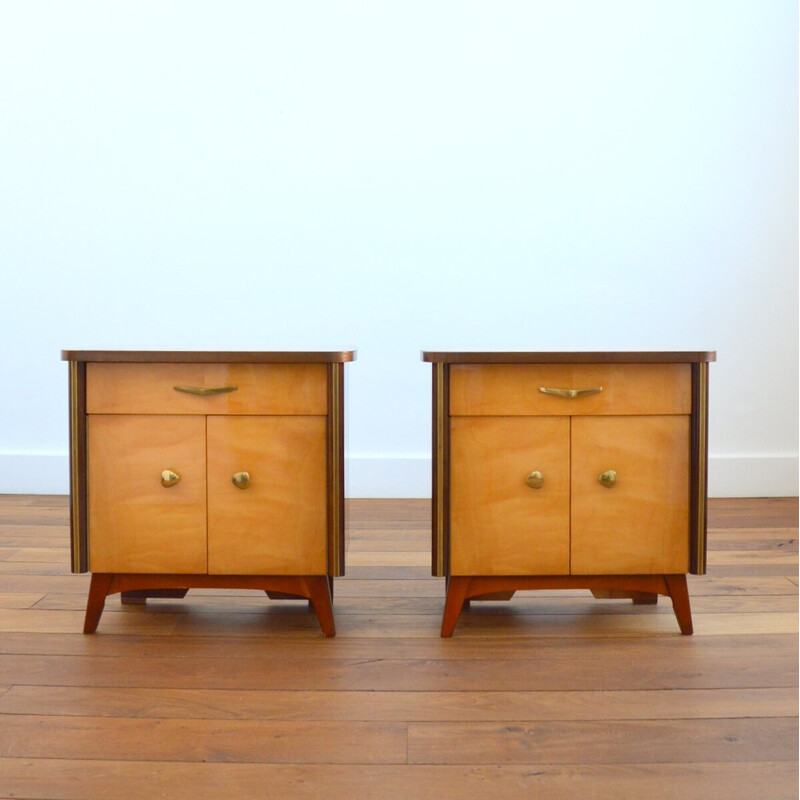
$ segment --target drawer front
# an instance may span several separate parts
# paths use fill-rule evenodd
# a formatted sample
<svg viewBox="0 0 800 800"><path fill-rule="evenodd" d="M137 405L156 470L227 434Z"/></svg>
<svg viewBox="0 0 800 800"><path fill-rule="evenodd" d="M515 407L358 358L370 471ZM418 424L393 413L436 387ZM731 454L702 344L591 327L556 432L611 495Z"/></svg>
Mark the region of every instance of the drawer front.
<svg viewBox="0 0 800 800"><path fill-rule="evenodd" d="M327 414L327 369L325 364L196 364L92 363L87 365L86 390L87 413L92 414L237 414L322 415Z"/></svg>
<svg viewBox="0 0 800 800"><path fill-rule="evenodd" d="M455 365L450 366L450 414L454 416L468 415L518 416L691 414L691 366L687 364L527 364ZM557 392L543 393L542 388Z"/></svg>

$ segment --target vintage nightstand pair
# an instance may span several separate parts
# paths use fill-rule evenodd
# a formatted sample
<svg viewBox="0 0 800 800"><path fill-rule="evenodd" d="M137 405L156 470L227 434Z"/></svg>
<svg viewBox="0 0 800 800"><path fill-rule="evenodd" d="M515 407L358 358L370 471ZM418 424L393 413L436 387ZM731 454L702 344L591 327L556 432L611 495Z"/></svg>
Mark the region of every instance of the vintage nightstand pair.
<svg viewBox="0 0 800 800"><path fill-rule="evenodd" d="M433 575L447 578L447 590L441 636L450 636L465 602L474 599L502 599L524 589L585 588L599 597L628 597L638 603L656 603L659 594L671 597L681 633L693 633L686 575L705 573L708 371L714 352L604 353L425 353L422 358L433 365ZM92 572L84 632L95 632L108 594L122 592L124 601L143 602L146 597L183 597L191 587L263 589L271 598L301 597L311 601L325 637L335 635L332 601L333 579L344 574L343 364L355 358L354 352L187 352L64 351L70 370L72 572Z"/></svg>

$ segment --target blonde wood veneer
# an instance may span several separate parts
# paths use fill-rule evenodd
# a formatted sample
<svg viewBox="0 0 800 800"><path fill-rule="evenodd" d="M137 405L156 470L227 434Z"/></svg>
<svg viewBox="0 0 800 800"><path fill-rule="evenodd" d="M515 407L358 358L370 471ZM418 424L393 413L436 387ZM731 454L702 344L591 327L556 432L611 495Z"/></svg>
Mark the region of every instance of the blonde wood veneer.
<svg viewBox="0 0 800 800"><path fill-rule="evenodd" d="M688 571L689 484L689 418L685 416L653 416L649 417L576 417L572 419L571 501L572 511L571 550L571 574L623 574L684 573ZM615 488L606 488L598 482L599 475L609 469L617 471Z"/></svg>
<svg viewBox="0 0 800 800"><path fill-rule="evenodd" d="M569 483L570 419L561 417L460 417L451 419L451 572L455 575L497 575L564 574L569 572L570 487ZM544 474L544 485L539 489L528 488L525 477L535 469Z"/></svg>
<svg viewBox="0 0 800 800"><path fill-rule="evenodd" d="M327 413L327 368L325 364L281 363L270 364L246 363L87 363L86 413L131 414L256 414L323 415ZM175 385L203 388L238 386L236 391L210 396L199 396L176 391Z"/></svg>
<svg viewBox="0 0 800 800"><path fill-rule="evenodd" d="M450 369L450 415L586 415L619 414L623 415L686 414L691 413L691 365L666 364L451 364ZM603 386L603 392L576 398L558 397L541 393L539 389L543 387L564 389L579 389Z"/></svg>
<svg viewBox="0 0 800 800"><path fill-rule="evenodd" d="M317 416L297 417L209 416L208 421L208 574L291 575L326 574L327 487L326 482L326 418ZM240 490L231 482L232 474L243 471L249 472L250 485Z"/></svg>
<svg viewBox="0 0 800 800"><path fill-rule="evenodd" d="M165 572L206 573L206 527L205 418L170 416L116 416L94 415L88 419L89 527L89 567L94 572L125 572L156 573ZM168 489L161 485L161 471L169 468L180 475L180 481Z"/></svg>

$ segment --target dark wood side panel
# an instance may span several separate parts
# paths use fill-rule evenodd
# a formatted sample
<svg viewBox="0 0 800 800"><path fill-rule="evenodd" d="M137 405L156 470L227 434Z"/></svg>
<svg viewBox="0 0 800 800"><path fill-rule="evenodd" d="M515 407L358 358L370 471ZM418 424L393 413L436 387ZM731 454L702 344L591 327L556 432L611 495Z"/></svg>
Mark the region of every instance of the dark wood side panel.
<svg viewBox="0 0 800 800"><path fill-rule="evenodd" d="M85 363L71 361L69 365L69 410L70 466L70 511L71 533L71 569L73 573L83 573L88 571L88 502L87 457L86 392L86 372Z"/></svg>
<svg viewBox="0 0 800 800"><path fill-rule="evenodd" d="M700 575L706 573L707 529L707 483L708 461L707 455L708 437L708 375L709 371L707 363L697 363L692 365L691 457L690 492L690 550L689 569L690 573Z"/></svg>
<svg viewBox="0 0 800 800"><path fill-rule="evenodd" d="M345 535L344 500L344 363L329 363L328 368L327 460L328 502L328 576L333 577L342 577L345 573Z"/></svg>
<svg viewBox="0 0 800 800"><path fill-rule="evenodd" d="M694 363L716 361L716 353L712 351L668 352L450 352L437 352L423 351L421 360L435 363L456 364L547 363Z"/></svg>
<svg viewBox="0 0 800 800"><path fill-rule="evenodd" d="M341 363L355 360L356 351L326 351L322 352L286 351L258 352L176 351L100 351L62 350L61 355L62 360L85 362L127 362L150 363L293 363Z"/></svg>
<svg viewBox="0 0 800 800"><path fill-rule="evenodd" d="M449 365L435 362L432 366L433 384L433 436L432 451L433 455L432 484L432 574L437 577L449 576L449 449Z"/></svg>

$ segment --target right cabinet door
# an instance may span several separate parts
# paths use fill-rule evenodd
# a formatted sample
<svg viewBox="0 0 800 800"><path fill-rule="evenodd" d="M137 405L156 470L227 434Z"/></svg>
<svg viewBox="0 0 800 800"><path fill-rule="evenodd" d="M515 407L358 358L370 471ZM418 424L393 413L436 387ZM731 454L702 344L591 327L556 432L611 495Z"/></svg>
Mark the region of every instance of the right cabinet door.
<svg viewBox="0 0 800 800"><path fill-rule="evenodd" d="M571 574L675 574L688 572L690 417L681 415L623 416L571 417ZM601 483L598 477L612 470L616 480Z"/></svg>
<svg viewBox="0 0 800 800"><path fill-rule="evenodd" d="M208 570L210 574L319 575L327 572L327 507L326 418L322 416L228 416L208 416ZM240 488L232 481L233 475L247 473L247 483Z"/></svg>

